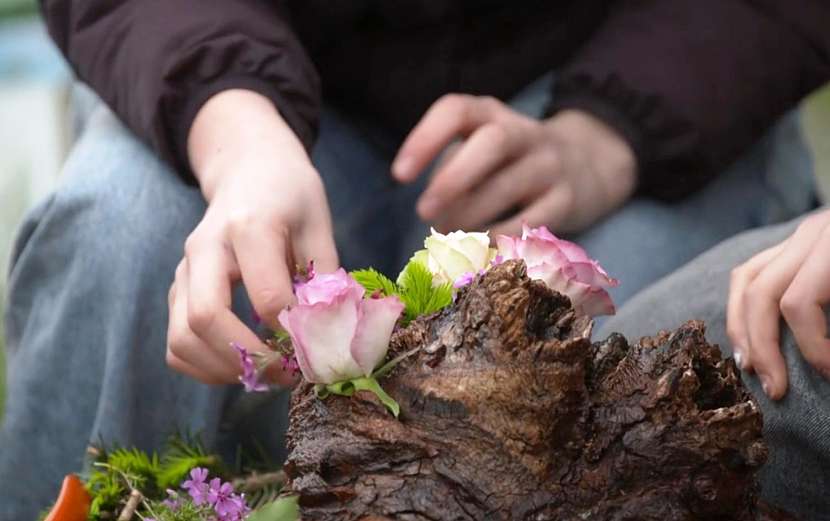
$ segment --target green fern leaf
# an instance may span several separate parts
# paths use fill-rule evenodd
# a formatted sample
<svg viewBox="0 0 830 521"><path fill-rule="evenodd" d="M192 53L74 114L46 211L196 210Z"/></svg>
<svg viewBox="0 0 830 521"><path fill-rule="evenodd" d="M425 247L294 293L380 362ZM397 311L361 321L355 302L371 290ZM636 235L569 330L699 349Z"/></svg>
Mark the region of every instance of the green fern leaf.
<svg viewBox="0 0 830 521"><path fill-rule="evenodd" d="M384 296L390 296L398 293L398 288L392 280L372 268L356 270L350 273L353 278L366 289L367 294L373 294L378 291Z"/></svg>
<svg viewBox="0 0 830 521"><path fill-rule="evenodd" d="M424 264L416 260L412 260L406 265L399 278L399 295L405 306L405 321L408 322L422 315L430 314L440 310L452 303L452 288L451 284L433 285L433 275Z"/></svg>

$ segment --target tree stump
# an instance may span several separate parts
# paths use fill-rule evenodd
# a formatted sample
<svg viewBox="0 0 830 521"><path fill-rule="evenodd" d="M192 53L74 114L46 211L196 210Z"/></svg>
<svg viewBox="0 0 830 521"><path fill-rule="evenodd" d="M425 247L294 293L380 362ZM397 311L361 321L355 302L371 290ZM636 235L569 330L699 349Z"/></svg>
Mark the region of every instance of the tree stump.
<svg viewBox="0 0 830 521"><path fill-rule="evenodd" d="M767 458L760 409L743 386L734 362L705 340L703 323L689 322L671 334L664 332L631 345L619 334L591 344L591 319L576 316L567 298L528 278L522 261L508 261L492 269L459 292L454 304L436 315L420 318L392 335L390 356L415 351L380 383L400 403L402 413L397 421L371 393L317 399L312 385L303 383L293 393L289 429L289 455L285 468L292 492L298 495L303 520L661 520L782 520L794 518L758 501L755 474Z"/></svg>

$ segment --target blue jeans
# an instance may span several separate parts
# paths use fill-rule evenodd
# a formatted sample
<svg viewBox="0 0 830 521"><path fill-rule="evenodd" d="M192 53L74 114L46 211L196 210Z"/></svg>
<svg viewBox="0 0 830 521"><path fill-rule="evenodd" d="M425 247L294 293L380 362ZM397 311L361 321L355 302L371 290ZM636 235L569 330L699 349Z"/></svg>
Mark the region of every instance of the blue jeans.
<svg viewBox="0 0 830 521"><path fill-rule="evenodd" d="M169 371L164 362L167 318L166 296L186 238L205 212L205 202L197 189L186 185L129 132L103 104L83 93L80 101L91 107L77 122L82 131L66 164L58 190L28 214L16 240L10 269L6 310L8 365L8 399L6 416L0 432L0 520L30 520L54 498L64 473L80 470L86 445L100 441L149 449L158 448L173 430L200 432L208 446L227 453L253 437L279 458L286 415L286 393L270 395L240 395L238 387L209 387ZM613 295L619 302L723 238L744 229L797 215L810 207L813 198L810 162L793 117L787 118L745 158L706 190L677 205L637 199L578 238L623 284ZM320 139L312 157L327 186L342 263L349 268L372 265L393 275L424 237L427 227L414 216L414 200L424 184L400 187L387 174L397 144L383 131L329 108L322 116ZM540 82L516 98L515 107L540 115L547 91ZM235 308L242 318L251 315L241 292Z"/></svg>

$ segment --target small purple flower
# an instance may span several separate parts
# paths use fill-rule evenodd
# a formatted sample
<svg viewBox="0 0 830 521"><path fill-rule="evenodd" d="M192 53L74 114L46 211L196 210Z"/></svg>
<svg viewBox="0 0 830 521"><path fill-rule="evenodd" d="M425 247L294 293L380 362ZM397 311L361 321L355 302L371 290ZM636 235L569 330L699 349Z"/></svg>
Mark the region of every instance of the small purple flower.
<svg viewBox="0 0 830 521"><path fill-rule="evenodd" d="M220 520L236 521L243 519L249 510L242 496L234 493L233 486L229 482L222 483L219 478L215 478L210 481L210 487L208 493L208 502L213 508Z"/></svg>
<svg viewBox="0 0 830 521"><path fill-rule="evenodd" d="M239 378L240 382L244 385L246 392L260 392L269 390L269 386L259 381L257 371L255 365L251 356L245 348L236 343L231 343L232 347L237 350L242 368L242 374Z"/></svg>
<svg viewBox="0 0 830 521"><path fill-rule="evenodd" d="M209 491L208 486L205 482L208 476L208 470L200 467L195 467L190 472L191 479L183 482L181 486L183 489L187 490L192 499L194 504L198 506L203 504L208 501L208 497Z"/></svg>
<svg viewBox="0 0 830 521"><path fill-rule="evenodd" d="M504 258L502 255L498 254L492 259L491 264L491 266L495 267L503 263L504 262Z"/></svg>
<svg viewBox="0 0 830 521"><path fill-rule="evenodd" d="M453 288L458 289L465 286L469 284L473 281L475 277L475 273L471 272L466 272L459 277L453 284Z"/></svg>

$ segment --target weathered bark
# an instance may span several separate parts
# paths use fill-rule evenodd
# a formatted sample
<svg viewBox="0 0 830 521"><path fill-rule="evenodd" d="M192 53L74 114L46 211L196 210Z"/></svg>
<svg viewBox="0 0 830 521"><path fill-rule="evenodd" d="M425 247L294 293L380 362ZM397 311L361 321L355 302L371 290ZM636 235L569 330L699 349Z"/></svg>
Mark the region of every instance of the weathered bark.
<svg viewBox="0 0 830 521"><path fill-rule="evenodd" d="M705 343L703 324L691 321L672 334L663 333L630 346L620 334L591 345L591 321L574 315L568 299L527 278L523 263L511 261L494 268L460 292L454 305L435 316L420 319L393 335L391 355L419 349L381 383L401 405L401 417L396 421L371 393L319 400L308 383L296 389L292 401L287 472L293 492L299 495L303 520L366 519L439 520L725 520L792 519L758 502L754 475L766 458L760 410L742 385L733 360L723 360L717 347Z"/></svg>

